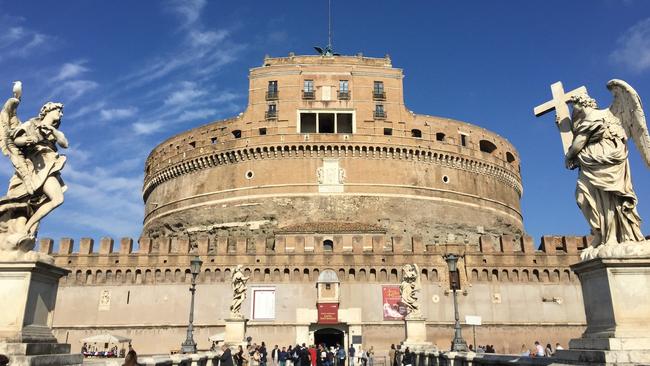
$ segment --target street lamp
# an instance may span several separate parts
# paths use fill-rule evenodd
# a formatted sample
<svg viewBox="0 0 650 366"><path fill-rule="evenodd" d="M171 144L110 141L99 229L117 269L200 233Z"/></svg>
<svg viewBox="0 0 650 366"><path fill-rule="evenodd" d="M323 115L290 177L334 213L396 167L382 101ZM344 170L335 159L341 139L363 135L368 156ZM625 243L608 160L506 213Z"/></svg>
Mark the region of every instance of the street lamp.
<svg viewBox="0 0 650 366"><path fill-rule="evenodd" d="M456 291L460 289L460 281L457 264L459 257L453 254L449 254L443 257L447 263L449 268L450 288L453 293L453 299L455 319L455 327L454 325L455 332L451 349L453 351L461 351L465 352L468 350L466 342L462 337L459 316Z"/></svg>
<svg viewBox="0 0 650 366"><path fill-rule="evenodd" d="M193 338L193 324L194 306L194 302L196 287L196 278L200 272L201 266L203 262L198 256L194 256L190 262L190 266L192 277L191 285L190 289L191 295L191 302L189 318L189 323L187 331L187 335L186 339L182 344L181 353L197 353L197 345Z"/></svg>

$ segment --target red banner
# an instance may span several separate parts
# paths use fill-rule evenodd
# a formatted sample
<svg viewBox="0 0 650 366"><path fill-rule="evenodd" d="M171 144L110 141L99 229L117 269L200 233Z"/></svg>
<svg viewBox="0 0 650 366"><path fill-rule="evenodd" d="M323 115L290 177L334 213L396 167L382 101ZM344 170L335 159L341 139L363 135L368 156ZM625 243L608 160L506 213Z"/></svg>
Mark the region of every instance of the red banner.
<svg viewBox="0 0 650 366"><path fill-rule="evenodd" d="M407 313L407 307L401 302L400 285L386 285L382 287L383 320L403 320Z"/></svg>
<svg viewBox="0 0 650 366"><path fill-rule="evenodd" d="M318 324L338 324L338 313L339 303L318 303Z"/></svg>

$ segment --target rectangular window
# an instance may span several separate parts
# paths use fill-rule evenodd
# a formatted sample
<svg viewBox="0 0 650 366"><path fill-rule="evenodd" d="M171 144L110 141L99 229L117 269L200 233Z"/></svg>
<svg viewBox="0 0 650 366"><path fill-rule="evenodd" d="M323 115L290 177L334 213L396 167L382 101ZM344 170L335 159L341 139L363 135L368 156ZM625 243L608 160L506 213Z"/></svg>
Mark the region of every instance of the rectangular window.
<svg viewBox="0 0 650 366"><path fill-rule="evenodd" d="M386 114L384 108L385 107L381 104L377 104L375 108L374 114L374 118L379 119L384 119L386 118Z"/></svg>
<svg viewBox="0 0 650 366"><path fill-rule="evenodd" d="M346 100L350 98L349 93L349 89L348 80L340 80L339 83L338 99Z"/></svg>
<svg viewBox="0 0 650 366"><path fill-rule="evenodd" d="M278 82L276 81L269 81L266 95L266 99L269 100L274 100L278 99Z"/></svg>
<svg viewBox="0 0 650 366"><path fill-rule="evenodd" d="M350 113L337 113L336 118L336 132L339 133L351 134L353 131L352 114Z"/></svg>
<svg viewBox="0 0 650 366"><path fill-rule="evenodd" d="M304 80L304 86L303 91L308 92L313 92L314 90L314 81L312 80Z"/></svg>
<svg viewBox="0 0 650 366"><path fill-rule="evenodd" d="M303 99L315 99L314 82L313 80L304 80L303 91Z"/></svg>
<svg viewBox="0 0 650 366"><path fill-rule="evenodd" d="M385 97L384 85L382 81L374 81L373 92L373 98L377 100L384 100L386 96Z"/></svg>
<svg viewBox="0 0 650 366"><path fill-rule="evenodd" d="M269 104L268 107L267 112L266 110L265 115L266 119L276 119L277 117L277 108L276 104Z"/></svg>
<svg viewBox="0 0 650 366"><path fill-rule="evenodd" d="M266 135L267 133L267 129L265 128L259 128L259 135Z"/></svg>
<svg viewBox="0 0 650 366"><path fill-rule="evenodd" d="M316 113L301 113L300 116L300 133L316 133L317 131L316 125L317 117Z"/></svg>
<svg viewBox="0 0 650 366"><path fill-rule="evenodd" d="M394 133L393 132L392 128L384 128L384 135L390 136Z"/></svg>
<svg viewBox="0 0 650 366"><path fill-rule="evenodd" d="M383 93L384 91L384 86L382 81L374 81L374 87L373 89L375 93Z"/></svg>
<svg viewBox="0 0 650 366"><path fill-rule="evenodd" d="M460 134L460 140L461 146L465 147L466 145L467 147L467 135L464 134Z"/></svg>
<svg viewBox="0 0 650 366"><path fill-rule="evenodd" d="M318 132L321 133L335 133L334 113L319 113L318 118Z"/></svg>
<svg viewBox="0 0 650 366"><path fill-rule="evenodd" d="M275 319L275 287L260 287L258 288L252 288L252 311L251 318L254 320L270 320Z"/></svg>

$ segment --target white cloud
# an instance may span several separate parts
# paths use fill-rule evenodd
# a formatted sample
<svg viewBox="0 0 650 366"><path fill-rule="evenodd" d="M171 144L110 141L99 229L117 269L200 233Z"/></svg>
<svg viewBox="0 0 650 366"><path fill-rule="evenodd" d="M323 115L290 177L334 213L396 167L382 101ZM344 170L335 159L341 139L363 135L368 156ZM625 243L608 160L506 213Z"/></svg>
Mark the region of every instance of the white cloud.
<svg viewBox="0 0 650 366"><path fill-rule="evenodd" d="M206 0L173 0L169 2L169 8L178 15L182 18L182 22L183 26L191 25L197 22L205 5L206 5Z"/></svg>
<svg viewBox="0 0 650 366"><path fill-rule="evenodd" d="M0 59L4 59L14 57L26 57L32 54L32 52L40 48L47 48L47 42L52 41L53 38L44 34L33 31L20 26L14 26L9 28L0 35L0 51L2 51L2 55Z"/></svg>
<svg viewBox="0 0 650 366"><path fill-rule="evenodd" d="M222 42L229 34L229 32L225 30L213 31L209 31L191 30L188 35L191 43L194 47L198 46L211 45Z"/></svg>
<svg viewBox="0 0 650 366"><path fill-rule="evenodd" d="M67 101L71 101L76 99L80 97L90 91L98 87L99 84L93 81L89 80L70 80L63 82L58 93L64 95Z"/></svg>
<svg viewBox="0 0 650 366"><path fill-rule="evenodd" d="M139 135L148 135L154 133L159 130L164 126L164 122L160 121L153 121L151 122L137 122L132 125L134 132Z"/></svg>
<svg viewBox="0 0 650 366"><path fill-rule="evenodd" d="M54 79L54 81L59 81L69 79L73 79L88 71L88 68L84 66L85 61L79 61L72 63L65 63L61 68L57 75Z"/></svg>
<svg viewBox="0 0 650 366"><path fill-rule="evenodd" d="M100 110L100 118L103 120L112 120L123 119L128 118L134 116L138 112L138 108L134 107L130 107L126 108L104 109Z"/></svg>
<svg viewBox="0 0 650 366"><path fill-rule="evenodd" d="M189 121L200 119L205 119L216 114L218 112L214 109L196 109L198 110L185 111L176 119L180 122Z"/></svg>
<svg viewBox="0 0 650 366"><path fill-rule="evenodd" d="M164 104L167 106L175 106L187 104L192 102L193 100L206 94L206 91L198 89L195 83L191 82L182 82L181 85L182 89L174 92L168 97L165 99Z"/></svg>
<svg viewBox="0 0 650 366"><path fill-rule="evenodd" d="M71 113L67 113L66 116L67 119L76 119L101 110L106 106L106 101L99 101L91 104L87 104L76 110Z"/></svg>
<svg viewBox="0 0 650 366"><path fill-rule="evenodd" d="M610 55L610 59L614 62L620 64L633 71L637 72L641 72L650 68L650 18L647 18L628 29L617 41L617 47Z"/></svg>

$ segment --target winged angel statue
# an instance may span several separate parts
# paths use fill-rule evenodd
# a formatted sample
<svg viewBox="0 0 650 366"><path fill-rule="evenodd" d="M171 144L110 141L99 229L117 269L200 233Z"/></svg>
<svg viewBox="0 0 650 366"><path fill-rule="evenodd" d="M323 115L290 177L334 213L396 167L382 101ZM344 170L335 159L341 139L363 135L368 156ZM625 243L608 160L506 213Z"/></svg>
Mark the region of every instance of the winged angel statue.
<svg viewBox="0 0 650 366"><path fill-rule="evenodd" d="M633 189L628 154L627 140L633 139L647 166L650 166L650 139L640 97L632 87L622 80L615 79L608 82L607 87L613 94L614 98L611 107L598 110L596 102L586 93L573 96L567 101L573 104L572 121L573 140L566 155L566 164L569 169L579 168L579 174L576 190L576 200L591 228L593 239L590 246L581 255L583 260L597 257L642 255L650 253L650 241L646 241L640 229L641 219L637 212L637 197Z"/></svg>
<svg viewBox="0 0 650 366"><path fill-rule="evenodd" d="M63 194L65 187L60 175L66 160L65 156L58 155L57 146L67 148L68 142L63 133L58 130L61 122L63 105L59 103L48 102L42 107L38 116L22 124L17 115L17 109L20 103L22 94L22 86L20 82L14 83L13 96L6 101L0 113L0 148L4 155L8 156L15 172L10 179L6 196L0 198L0 260L44 260L51 261L50 257L33 251L39 222L54 209L63 203Z"/></svg>

